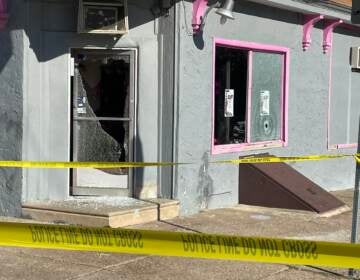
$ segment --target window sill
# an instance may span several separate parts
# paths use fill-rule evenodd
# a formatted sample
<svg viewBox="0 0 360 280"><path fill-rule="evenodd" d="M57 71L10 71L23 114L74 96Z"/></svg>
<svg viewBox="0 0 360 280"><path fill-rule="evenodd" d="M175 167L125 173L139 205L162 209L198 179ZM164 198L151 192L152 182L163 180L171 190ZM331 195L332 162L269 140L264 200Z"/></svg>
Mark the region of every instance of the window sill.
<svg viewBox="0 0 360 280"><path fill-rule="evenodd" d="M332 150L345 149L351 149L359 147L357 146L359 145L355 143L353 144L340 144L328 145L328 150Z"/></svg>
<svg viewBox="0 0 360 280"><path fill-rule="evenodd" d="M222 154L229 153L236 153L240 152L256 150L260 150L272 148L285 147L287 146L287 143L283 141L268 141L270 142L252 143L235 144L225 145L217 145L212 147L212 155Z"/></svg>

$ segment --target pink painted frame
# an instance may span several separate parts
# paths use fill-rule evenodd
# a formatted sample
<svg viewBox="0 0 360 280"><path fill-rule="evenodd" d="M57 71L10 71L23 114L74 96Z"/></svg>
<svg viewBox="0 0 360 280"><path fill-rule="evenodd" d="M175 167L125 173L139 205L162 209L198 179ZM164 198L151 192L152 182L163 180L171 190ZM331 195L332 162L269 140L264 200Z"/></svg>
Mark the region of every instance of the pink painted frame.
<svg viewBox="0 0 360 280"><path fill-rule="evenodd" d="M251 138L250 130L251 124L251 108L252 102L251 98L252 86L252 81L253 79L252 74L253 56L253 52L252 50L248 52L248 65L251 67L248 67L247 76L247 90L246 94L247 96L246 100L247 104L246 119L246 137L245 139L246 143L249 143Z"/></svg>
<svg viewBox="0 0 360 280"><path fill-rule="evenodd" d="M212 108L212 125L211 148L211 152L213 155L227 153L233 153L245 151L275 147L284 147L288 145L288 104L289 82L290 54L289 48L273 45L268 45L251 42L224 39L220 38L214 38L213 43L213 71ZM215 134L215 87L216 47L218 46L222 46L247 50L249 51L248 60L247 97L246 129L246 143L223 145L215 145L214 132ZM284 57L282 68L282 85L281 116L281 139L277 140L252 143L250 141L251 105L251 95L252 73L252 55L253 51L268 52L282 54Z"/></svg>
<svg viewBox="0 0 360 280"><path fill-rule="evenodd" d="M341 144L329 145L329 149L346 149L357 148L358 144L356 143L352 144Z"/></svg>
<svg viewBox="0 0 360 280"><path fill-rule="evenodd" d="M7 12L7 0L0 0L0 30L4 29L5 28L9 18L9 16Z"/></svg>
<svg viewBox="0 0 360 280"><path fill-rule="evenodd" d="M193 5L193 9L192 22L193 32L196 33L200 31L201 29L202 20L204 16L207 7L208 1L209 0L194 0Z"/></svg>

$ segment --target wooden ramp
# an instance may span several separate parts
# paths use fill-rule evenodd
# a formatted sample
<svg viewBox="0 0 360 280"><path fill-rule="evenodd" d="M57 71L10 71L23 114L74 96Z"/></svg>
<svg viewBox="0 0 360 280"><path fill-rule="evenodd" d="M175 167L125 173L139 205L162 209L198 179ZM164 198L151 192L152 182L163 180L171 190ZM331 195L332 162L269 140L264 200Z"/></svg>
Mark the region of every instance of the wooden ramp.
<svg viewBox="0 0 360 280"><path fill-rule="evenodd" d="M342 209L347 208L344 203L328 192L323 189L312 181L285 163L263 163L259 164L240 164L239 169L239 203L243 204L267 207L291 209L311 211L321 214Z"/></svg>

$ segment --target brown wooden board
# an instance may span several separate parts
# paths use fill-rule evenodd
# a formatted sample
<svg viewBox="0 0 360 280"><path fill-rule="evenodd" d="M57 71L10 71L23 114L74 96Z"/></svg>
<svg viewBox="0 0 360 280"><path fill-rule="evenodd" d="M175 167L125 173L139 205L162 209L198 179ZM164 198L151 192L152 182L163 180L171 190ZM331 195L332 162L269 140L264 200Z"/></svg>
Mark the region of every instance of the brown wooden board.
<svg viewBox="0 0 360 280"><path fill-rule="evenodd" d="M350 7L352 6L352 0L332 0L328 2L333 3L334 3Z"/></svg>
<svg viewBox="0 0 360 280"><path fill-rule="evenodd" d="M322 213L339 208L345 205L344 203L297 171L285 163L263 163L259 164L240 164L239 169L239 203L244 204L269 207L313 211L318 213Z"/></svg>

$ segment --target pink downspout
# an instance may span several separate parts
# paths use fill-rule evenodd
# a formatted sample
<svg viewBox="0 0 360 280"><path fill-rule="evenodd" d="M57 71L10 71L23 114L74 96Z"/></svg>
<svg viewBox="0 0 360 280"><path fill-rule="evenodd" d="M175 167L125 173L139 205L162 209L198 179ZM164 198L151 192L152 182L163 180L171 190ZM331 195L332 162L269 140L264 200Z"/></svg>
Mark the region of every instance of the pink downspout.
<svg viewBox="0 0 360 280"><path fill-rule="evenodd" d="M193 11L192 22L193 32L195 33L200 31L203 17L205 13L208 2L208 0L195 0L193 4Z"/></svg>
<svg viewBox="0 0 360 280"><path fill-rule="evenodd" d="M316 23L324 18L324 17L325 16L316 14L314 15L304 15L303 30L303 36L302 43L304 52L305 51L310 47L312 41L311 38L311 32L313 28Z"/></svg>
<svg viewBox="0 0 360 280"><path fill-rule="evenodd" d="M253 65L253 51L249 51L248 54L248 64L247 83L246 101L247 103L246 122L245 124L246 126L246 143L251 143L251 134L250 130L251 126L251 111L252 103L251 95L252 89L253 75L252 77L253 71L252 67Z"/></svg>
<svg viewBox="0 0 360 280"><path fill-rule="evenodd" d="M323 34L323 50L325 54L331 49L333 40L333 29L344 21L338 19L336 20L325 20L325 22Z"/></svg>

